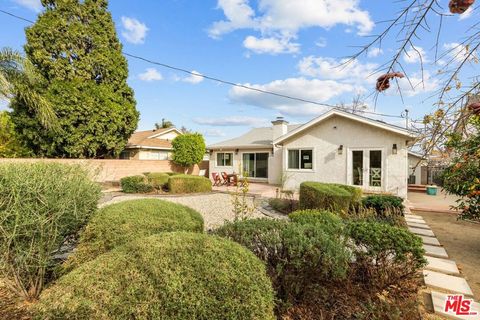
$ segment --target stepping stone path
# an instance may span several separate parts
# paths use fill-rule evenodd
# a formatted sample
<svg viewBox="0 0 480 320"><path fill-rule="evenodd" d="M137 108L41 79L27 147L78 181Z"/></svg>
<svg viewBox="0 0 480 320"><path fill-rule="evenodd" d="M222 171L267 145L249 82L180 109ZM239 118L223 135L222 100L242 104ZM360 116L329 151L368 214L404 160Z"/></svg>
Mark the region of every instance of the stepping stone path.
<svg viewBox="0 0 480 320"><path fill-rule="evenodd" d="M431 229L421 216L411 214L410 208L407 205L405 219L408 229L414 234L421 237L425 251L425 257L428 263L423 271L424 279L426 286L432 289L431 294L433 304L434 312L439 315L452 319L459 319L480 320L480 304L476 302L472 303L470 311L478 313L475 315L458 315L451 311L445 312L445 302L448 295L457 294L463 294L467 300L473 298L473 293L466 280L461 275L455 261L449 260L446 250L443 248Z"/></svg>

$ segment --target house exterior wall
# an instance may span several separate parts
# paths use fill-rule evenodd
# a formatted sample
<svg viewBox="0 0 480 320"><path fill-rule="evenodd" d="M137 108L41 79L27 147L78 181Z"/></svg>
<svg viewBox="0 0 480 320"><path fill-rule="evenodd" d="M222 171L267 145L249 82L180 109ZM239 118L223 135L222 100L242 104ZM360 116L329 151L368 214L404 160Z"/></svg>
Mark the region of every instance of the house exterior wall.
<svg viewBox="0 0 480 320"><path fill-rule="evenodd" d="M423 184L422 181L422 168L424 165L424 161L420 158L416 156L409 154L408 156L409 176L414 174L415 178L415 184ZM416 168L414 173L414 170L415 166Z"/></svg>
<svg viewBox="0 0 480 320"><path fill-rule="evenodd" d="M312 181L347 184L349 180L346 175L349 171L347 160L352 149L361 148L381 149L384 171L381 191L396 194L403 197L407 196L407 185L408 171L406 138L401 135L339 116L334 116L323 121L317 125L283 142L283 148L275 149L274 159L282 158L282 165L278 169L277 177L285 173L285 189L298 189L301 182ZM313 170L297 170L287 169L287 155L288 149L313 149ZM397 154L392 154L393 144L397 144ZM339 145L343 145L343 154L338 154Z"/></svg>
<svg viewBox="0 0 480 320"><path fill-rule="evenodd" d="M268 167L268 176L270 177L272 165L271 166L272 156L272 149L265 148L267 149L240 149L236 154L235 149L215 150L210 154L209 168L210 176L212 172L218 173L225 172L229 174L235 173L242 174L242 165L243 153L269 153ZM217 153L233 153L233 162L231 166L223 166L217 163ZM252 180L264 181L266 182L270 180L259 178L260 179L250 178Z"/></svg>

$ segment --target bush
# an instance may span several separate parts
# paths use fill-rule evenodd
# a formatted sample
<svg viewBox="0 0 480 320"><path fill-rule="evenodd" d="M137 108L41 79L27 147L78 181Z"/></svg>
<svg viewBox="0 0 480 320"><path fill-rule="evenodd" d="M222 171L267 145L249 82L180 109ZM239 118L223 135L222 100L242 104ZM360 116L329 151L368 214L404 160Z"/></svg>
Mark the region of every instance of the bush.
<svg viewBox="0 0 480 320"><path fill-rule="evenodd" d="M334 234L339 235L343 234L343 228L344 228L342 219L337 215L328 211L316 210L306 209L308 210L300 210L290 213L289 217L292 222L303 224L320 224L323 229L330 234Z"/></svg>
<svg viewBox="0 0 480 320"><path fill-rule="evenodd" d="M359 203L362 201L362 197L363 193L361 188L353 186L341 184L328 184L330 185L338 187L348 192L351 196L352 205L353 204Z"/></svg>
<svg viewBox="0 0 480 320"><path fill-rule="evenodd" d="M137 199L118 203L107 206L101 209L91 220L82 234L76 251L67 261L65 265L65 270L70 270L114 248L137 239L143 237L162 232L181 231L203 232L203 218L199 213L192 209L182 205L156 199Z"/></svg>
<svg viewBox="0 0 480 320"><path fill-rule="evenodd" d="M49 278L56 263L54 256L66 241L75 236L96 210L98 201L100 197L100 186L90 180L87 172L83 167L40 162L29 164L25 163L7 164L0 166L0 268L1 277L18 293L28 300L36 298Z"/></svg>
<svg viewBox="0 0 480 320"><path fill-rule="evenodd" d="M403 215L404 206L403 203L403 199L399 197L395 196L387 195L371 195L366 197L361 201L366 208L370 208L374 209L379 216L386 216L390 214L399 215Z"/></svg>
<svg viewBox="0 0 480 320"><path fill-rule="evenodd" d="M168 188L171 193L187 193L210 192L212 189L212 184L209 178L199 176L185 175L175 175L170 177L168 183Z"/></svg>
<svg viewBox="0 0 480 320"><path fill-rule="evenodd" d="M44 292L35 308L38 319L162 319L166 320L199 319L273 319L273 292L263 264L251 253L237 244L223 239L202 234L175 232L155 235L135 241L101 256L61 278L55 285Z"/></svg>
<svg viewBox="0 0 480 320"><path fill-rule="evenodd" d="M128 193L148 193L154 190L153 186L149 184L146 177L144 176L138 175L136 176L131 176L125 177L120 180L122 189L123 192Z"/></svg>
<svg viewBox="0 0 480 320"><path fill-rule="evenodd" d="M287 214L295 210L298 205L298 202L292 199L278 198L270 198L268 202L271 207L275 210L282 213Z"/></svg>
<svg viewBox="0 0 480 320"><path fill-rule="evenodd" d="M244 221L226 224L213 232L218 235L235 241L252 250L254 254L266 263L268 273L272 280L278 298L283 303L281 307L309 295L312 289L342 278L346 276L350 255L340 234L330 234L331 228L325 228L321 222L314 224L291 223L283 220L259 219L253 219Z"/></svg>
<svg viewBox="0 0 480 320"><path fill-rule="evenodd" d="M315 182L303 182L300 186L299 209L322 209L332 211L347 211L350 206L352 199L352 195L347 191L337 186L333 185Z"/></svg>
<svg viewBox="0 0 480 320"><path fill-rule="evenodd" d="M198 133L184 133L186 134L179 135L172 140L173 156L172 158L173 162L185 168L187 168L193 165L200 163L205 155L206 147L204 139L202 135Z"/></svg>
<svg viewBox="0 0 480 320"><path fill-rule="evenodd" d="M153 172L155 173L149 173L145 174L147 178L148 183L154 188L158 190L160 190L167 186L170 175L166 173L157 173Z"/></svg>

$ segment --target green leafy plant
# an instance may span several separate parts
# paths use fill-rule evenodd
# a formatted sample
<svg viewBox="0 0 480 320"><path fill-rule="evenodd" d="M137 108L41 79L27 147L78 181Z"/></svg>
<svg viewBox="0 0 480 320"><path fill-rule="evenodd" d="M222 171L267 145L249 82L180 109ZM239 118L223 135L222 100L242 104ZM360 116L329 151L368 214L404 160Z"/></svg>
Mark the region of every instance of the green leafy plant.
<svg viewBox="0 0 480 320"><path fill-rule="evenodd" d="M100 197L100 187L89 178L86 170L82 167L40 162L31 164L24 163L6 164L0 166L0 273L3 281L18 295L29 300L36 299L48 281L52 276L52 272L58 262L54 257L64 245L74 238L87 222L89 218L96 210L98 201Z"/></svg>
<svg viewBox="0 0 480 320"><path fill-rule="evenodd" d="M327 184L329 185L338 187L348 192L351 196L351 200L352 204L356 204L361 202L363 193L361 188L353 186L341 184L336 184L330 183L332 184Z"/></svg>
<svg viewBox="0 0 480 320"><path fill-rule="evenodd" d="M29 157L32 153L24 146L23 142L19 139L18 135L15 130L13 122L11 121L10 114L6 111L0 111L0 157L7 158Z"/></svg>
<svg viewBox="0 0 480 320"><path fill-rule="evenodd" d="M390 214L394 214L403 216L404 205L403 204L403 199L400 197L389 195L371 195L363 198L362 203L364 207L374 209L379 216L385 216Z"/></svg>
<svg viewBox="0 0 480 320"><path fill-rule="evenodd" d="M195 233L174 232L155 235L137 240L101 256L64 276L42 294L39 303L34 306L38 319L150 319L179 320L202 319L258 319L273 320L274 297L271 283L265 272L265 266L250 252L238 244L221 238Z"/></svg>
<svg viewBox="0 0 480 320"><path fill-rule="evenodd" d="M64 267L65 270L70 270L114 248L139 238L162 232L182 231L203 232L203 218L198 212L185 206L157 199L140 199L136 200L131 200L107 206L103 208L96 214L92 218L81 235L80 241L74 254L69 257Z"/></svg>
<svg viewBox="0 0 480 320"><path fill-rule="evenodd" d="M146 176L138 175L136 176L131 176L125 177L120 180L121 187L123 192L128 193L148 193L153 191L154 190L154 186L150 183L149 182Z"/></svg>
<svg viewBox="0 0 480 320"><path fill-rule="evenodd" d="M328 211L320 210L314 210L309 209L305 210L300 210L290 213L289 217L292 222L303 224L318 224L322 226L322 228L330 234L334 234L338 235L343 234L344 225L343 224L343 220L337 215Z"/></svg>
<svg viewBox="0 0 480 320"><path fill-rule="evenodd" d="M205 141L202 135L198 133L187 133L178 136L174 138L172 142L173 154L173 162L185 168L186 173L187 168L199 163L202 161L206 151Z"/></svg>
<svg viewBox="0 0 480 320"><path fill-rule="evenodd" d="M212 189L212 185L211 180L205 177L189 175L184 175L180 174L178 175L174 175L169 177L168 184L168 188L171 193L193 193L210 192Z"/></svg>
<svg viewBox="0 0 480 320"><path fill-rule="evenodd" d="M152 173L146 173L145 175L147 178L148 183L157 190L160 190L166 187L167 187L168 182L170 175L166 173L158 173L154 172Z"/></svg>
<svg viewBox="0 0 480 320"><path fill-rule="evenodd" d="M347 191L337 186L333 185L316 182L303 182L300 186L299 205L299 209L325 209L323 210L346 212L350 207L352 199L352 195Z"/></svg>

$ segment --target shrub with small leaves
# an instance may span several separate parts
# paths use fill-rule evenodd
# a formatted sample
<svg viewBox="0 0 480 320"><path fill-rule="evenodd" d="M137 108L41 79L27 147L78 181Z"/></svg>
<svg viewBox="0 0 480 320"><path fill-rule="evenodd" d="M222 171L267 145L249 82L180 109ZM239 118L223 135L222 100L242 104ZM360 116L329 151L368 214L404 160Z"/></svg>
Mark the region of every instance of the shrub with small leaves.
<svg viewBox="0 0 480 320"><path fill-rule="evenodd" d="M125 177L120 180L122 191L126 193L147 193L151 192L155 189L154 188L148 181L146 176L139 175L135 176L131 176Z"/></svg>
<svg viewBox="0 0 480 320"><path fill-rule="evenodd" d="M334 185L316 182L303 182L300 186L299 205L299 209L322 209L332 211L340 211L347 212L352 202L352 194L344 189Z"/></svg>
<svg viewBox="0 0 480 320"><path fill-rule="evenodd" d="M171 193L193 193L210 192L212 189L212 184L209 178L199 176L187 175L180 174L178 175L174 175L169 177L168 184L168 188Z"/></svg>
<svg viewBox="0 0 480 320"><path fill-rule="evenodd" d="M154 188L157 190L160 190L167 186L170 175L166 173L152 172L154 173L146 173L145 175L147 178L148 183Z"/></svg>
<svg viewBox="0 0 480 320"><path fill-rule="evenodd" d="M404 205L403 204L403 200L401 197L389 195L371 195L363 198L362 203L366 208L370 208L374 209L377 213L379 215L395 214L403 216Z"/></svg>

